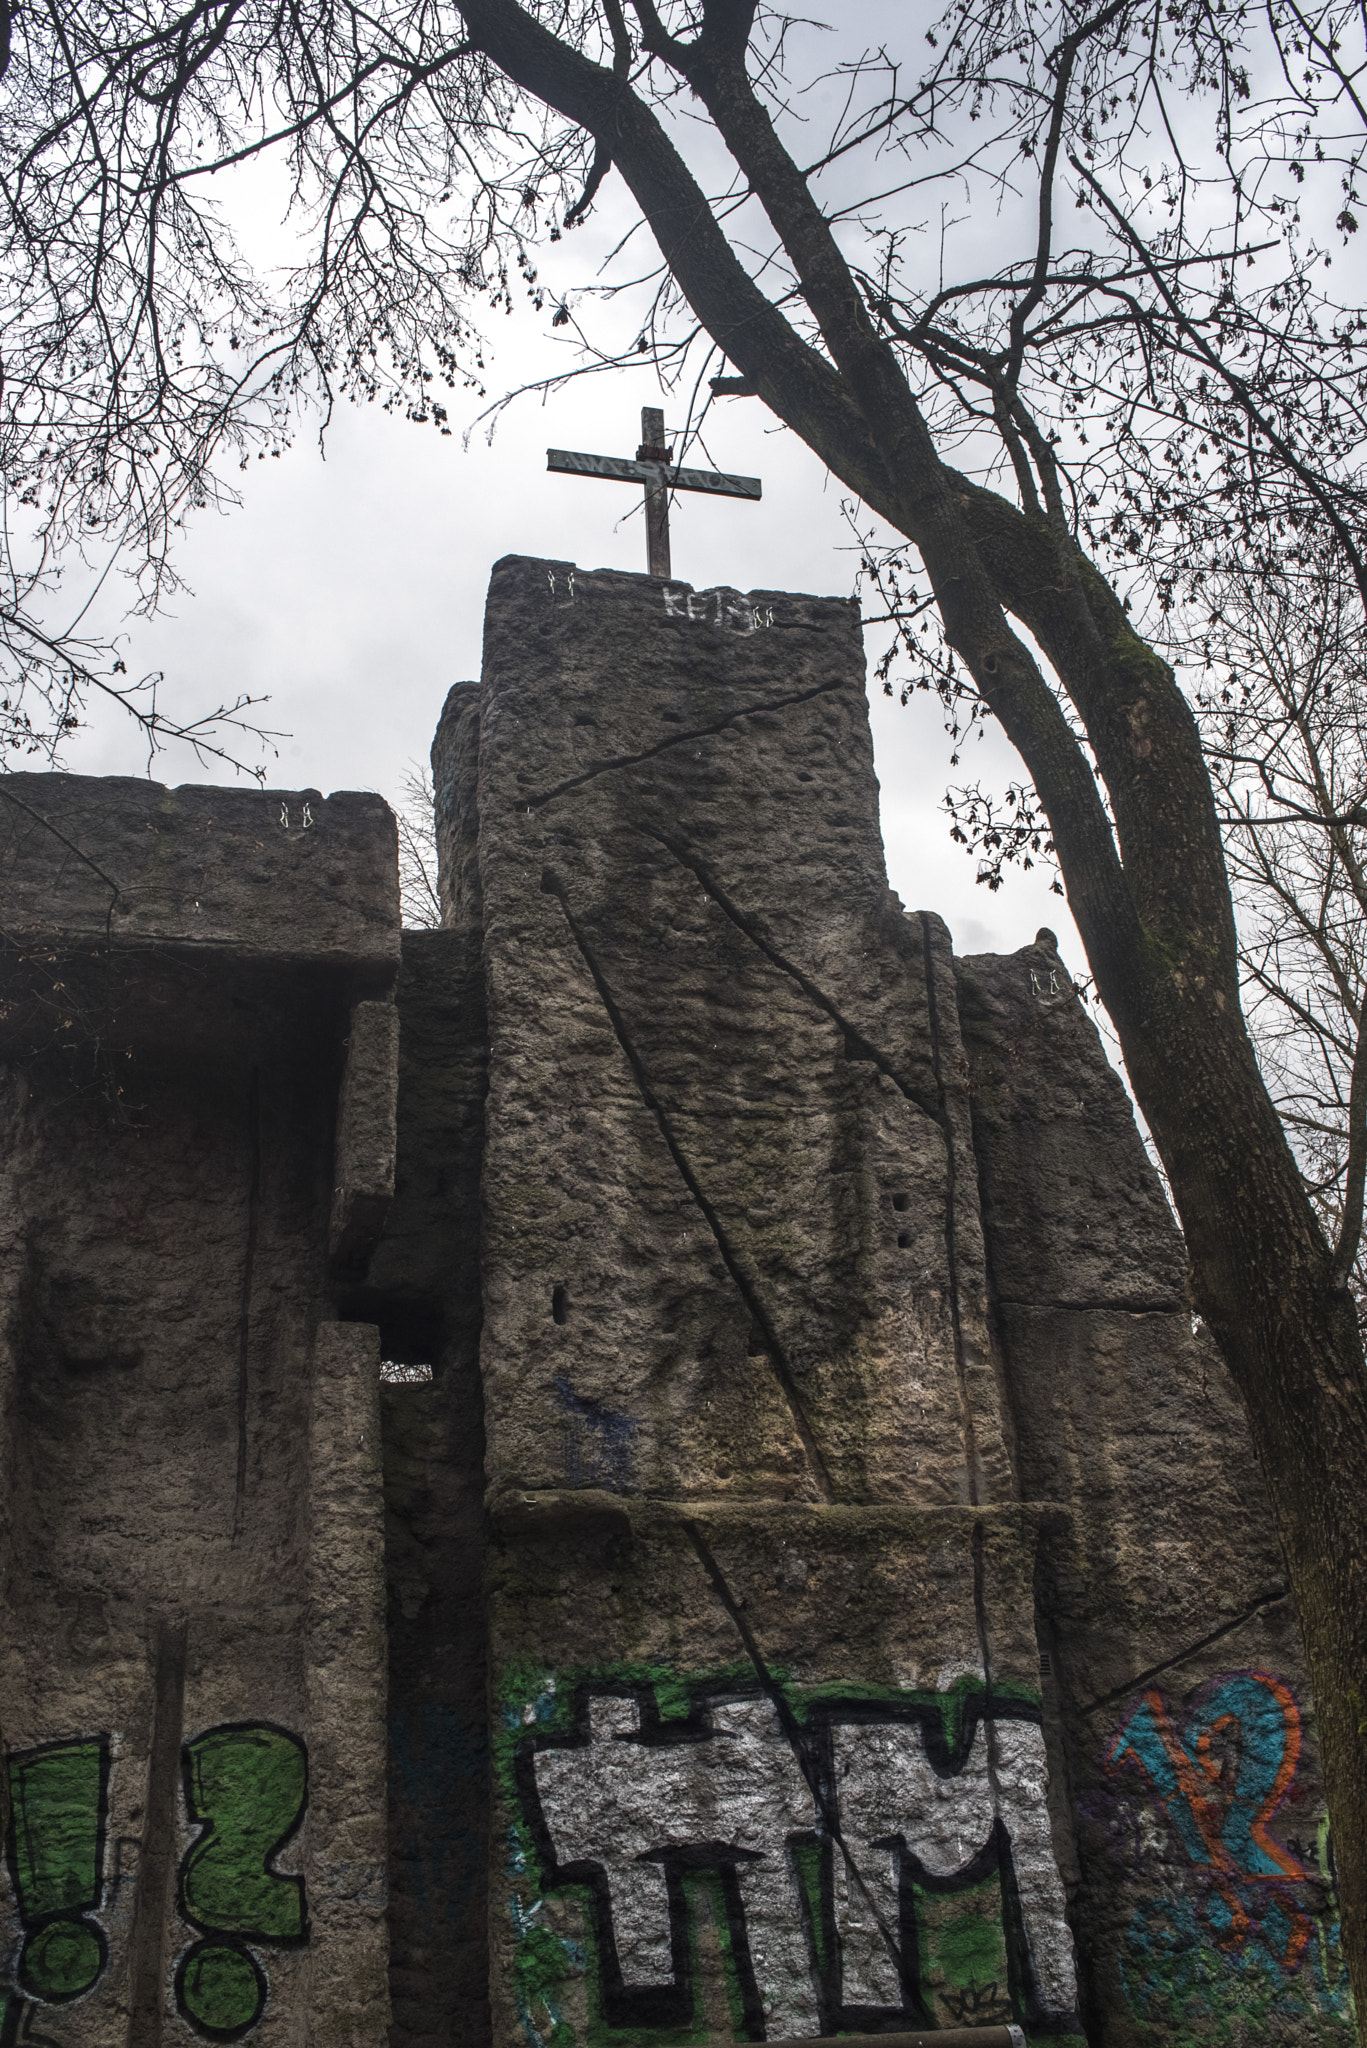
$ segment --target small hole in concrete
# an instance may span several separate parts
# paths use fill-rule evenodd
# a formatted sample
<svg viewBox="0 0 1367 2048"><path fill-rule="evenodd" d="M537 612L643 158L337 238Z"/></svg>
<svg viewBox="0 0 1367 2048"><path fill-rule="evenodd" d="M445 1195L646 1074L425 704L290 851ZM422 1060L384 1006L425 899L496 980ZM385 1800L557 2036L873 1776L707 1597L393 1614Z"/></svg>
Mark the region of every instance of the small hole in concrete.
<svg viewBox="0 0 1367 2048"><path fill-rule="evenodd" d="M903 1232L898 1235L897 1243L899 1248L907 1248L911 1246L912 1242L912 1238L909 1233Z"/></svg>
<svg viewBox="0 0 1367 2048"><path fill-rule="evenodd" d="M815 779L809 771L800 771L798 777L799 782L810 783Z"/></svg>
<svg viewBox="0 0 1367 2048"><path fill-rule="evenodd" d="M892 1196L892 1206L895 1211L902 1212L908 1209L909 1203L909 1196L903 1192Z"/></svg>
<svg viewBox="0 0 1367 2048"><path fill-rule="evenodd" d="M574 714L572 722L575 727L596 727L597 720L589 714L581 712Z"/></svg>
<svg viewBox="0 0 1367 2048"><path fill-rule="evenodd" d="M662 719L666 722L677 723L682 722L680 713L666 710L661 713Z"/></svg>
<svg viewBox="0 0 1367 2048"><path fill-rule="evenodd" d="M566 1324L568 1317L568 1297L566 1288L562 1285L558 1285L553 1289L552 1300L552 1313L554 1322L558 1325Z"/></svg>

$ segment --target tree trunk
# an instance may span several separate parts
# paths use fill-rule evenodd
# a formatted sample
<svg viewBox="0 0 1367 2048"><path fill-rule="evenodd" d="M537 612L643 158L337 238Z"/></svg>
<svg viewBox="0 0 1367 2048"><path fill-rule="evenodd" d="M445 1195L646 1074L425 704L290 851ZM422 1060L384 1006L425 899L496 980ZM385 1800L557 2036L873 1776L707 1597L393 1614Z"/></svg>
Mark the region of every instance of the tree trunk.
<svg viewBox="0 0 1367 2048"><path fill-rule="evenodd" d="M511 0L457 0L473 40L518 84L590 131L623 172L678 284L702 325L772 408L842 480L919 548L950 641L1025 762L1050 821L1070 902L1102 999L1116 1024L1134 1089L1169 1175L1192 1259L1194 1296L1243 1397L1304 1636L1323 1756L1346 1960L1357 2010L1367 2024L1367 1445L1367 1382L1352 1302L1333 1282L1331 1257L1254 1058L1240 1008L1233 910L1211 789L1192 712L1163 659L1134 633L1114 593L1063 530L983 489L942 463L893 351L876 331L829 227L744 75L747 0L714 0L690 45L653 30L652 48L693 86L779 233L830 356L808 346L740 264L702 192L653 113L622 80L568 46ZM1040 641L1086 731L1110 805L1101 804L1091 763L1008 612Z"/></svg>
<svg viewBox="0 0 1367 2048"><path fill-rule="evenodd" d="M1248 1052L1240 1056L1241 1020L1213 1019L1199 991L1169 1006L1170 1031L1137 1044L1133 1032L1122 1038L1132 1082L1170 1176L1192 1261L1194 1296L1243 1397L1304 1639L1325 1771L1344 1952L1358 2014L1367 2016L1367 1746L1363 1689L1367 1666L1367 1387L1353 1302L1332 1284L1331 1261L1279 1127L1268 1132L1271 1107Z"/></svg>

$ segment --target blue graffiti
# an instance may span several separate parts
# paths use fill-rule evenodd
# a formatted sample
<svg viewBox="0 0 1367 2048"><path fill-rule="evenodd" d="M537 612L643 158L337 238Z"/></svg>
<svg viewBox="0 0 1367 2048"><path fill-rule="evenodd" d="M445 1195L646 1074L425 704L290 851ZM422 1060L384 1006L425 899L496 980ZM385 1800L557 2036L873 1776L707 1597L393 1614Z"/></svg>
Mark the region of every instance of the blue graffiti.
<svg viewBox="0 0 1367 2048"><path fill-rule="evenodd" d="M565 1436L565 1463L567 1476L572 1486L598 1485L612 1491L621 1491L629 1484L632 1449L640 1425L634 1417L610 1409L595 1399L578 1394L564 1377L556 1377L555 1384L562 1408L569 1419Z"/></svg>

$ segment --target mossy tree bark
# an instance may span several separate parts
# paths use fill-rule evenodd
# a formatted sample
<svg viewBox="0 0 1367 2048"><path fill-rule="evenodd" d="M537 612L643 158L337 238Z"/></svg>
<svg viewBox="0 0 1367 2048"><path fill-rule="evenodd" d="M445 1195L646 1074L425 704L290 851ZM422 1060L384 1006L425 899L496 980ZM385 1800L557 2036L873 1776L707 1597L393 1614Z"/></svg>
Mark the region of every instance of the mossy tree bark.
<svg viewBox="0 0 1367 2048"><path fill-rule="evenodd" d="M636 8L647 48L689 83L763 205L784 246L825 347L813 349L753 283L657 117L630 88L623 63L606 71L506 0L458 0L471 40L518 84L595 135L599 172L610 157L634 194L679 285L703 326L781 420L920 551L950 642L1026 763L1050 820L1071 906L1102 998L1117 1028L1132 1083L1170 1178L1191 1257L1194 1303L1212 1331L1244 1400L1301 1620L1323 1747L1347 1965L1359 2013L1367 2015L1367 1715L1367 1394L1355 1312L1262 1079L1241 1011L1233 910L1212 791L1193 715L1168 665L1133 631L1113 590L1079 548L1056 503L1020 509L942 462L891 342L879 331L829 226L748 80L745 62L755 9L745 0L704 0L701 31L687 44L668 36L647 4ZM1034 635L1085 733L1106 795L1062 707L1012 619Z"/></svg>

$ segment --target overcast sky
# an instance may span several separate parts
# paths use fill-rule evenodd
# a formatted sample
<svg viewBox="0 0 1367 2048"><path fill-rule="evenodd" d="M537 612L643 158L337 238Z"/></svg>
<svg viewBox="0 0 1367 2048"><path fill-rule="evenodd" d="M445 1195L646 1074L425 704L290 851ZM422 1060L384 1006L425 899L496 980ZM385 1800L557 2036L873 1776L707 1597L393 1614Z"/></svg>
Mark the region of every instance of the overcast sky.
<svg viewBox="0 0 1367 2048"><path fill-rule="evenodd" d="M245 691L270 699L258 715L283 734L268 779L277 787L370 788L396 798L408 764L425 757L446 689L479 671L482 612L491 566L507 552L567 558L584 568L644 569L644 533L636 487L545 473L547 445L634 456L642 404L664 404L668 427L682 425L688 400L662 392L644 360L639 369L583 378L545 398L523 397L502 415L492 444L482 430L463 440L482 403L472 394L450 394L452 436L343 403L321 452L307 426L283 457L250 462L239 511L200 515L181 542L176 561L190 588L159 621L129 626L129 671L164 670L169 707L184 715ZM763 503L683 496L673 509L673 568L689 583L849 595L858 558L840 508L844 490L758 400L719 400L706 421L706 447L688 457L763 478ZM962 952L1015 949L1050 923L1076 970L1084 964L1065 904L1041 873L1012 880L996 897L975 884L975 863L950 841L941 803L947 779L1005 782L1020 766L995 729L952 771L937 701L922 693L904 710L876 688L870 702L890 879L907 907L939 910ZM490 396L575 361L569 330L550 326L555 300L570 283L592 280L596 263L635 216L614 176L586 228L541 254L552 293L543 311L487 316ZM66 749L66 765L81 773L142 773L146 762L126 721L102 715ZM259 261L289 254L267 183L243 187L236 214ZM1010 224L985 209L952 230L982 261ZM183 754L156 763L155 778L171 782L221 779ZM841 53L862 12L888 34L887 8L857 5L841 22ZM627 304L602 313L580 301L585 322L634 322ZM871 667L886 642L886 627L867 632ZM86 623L108 627L115 616L105 604Z"/></svg>
<svg viewBox="0 0 1367 2048"><path fill-rule="evenodd" d="M478 675L484 599L492 564L507 552L571 559L584 568L644 569L639 494L633 487L545 473L547 445L634 456L641 405L663 399L646 371L585 380L545 402L524 398L504 417L491 447L480 435L469 446L371 410L341 409L322 457L308 435L281 458L252 464L241 509L226 516L200 515L178 559L192 592L176 599L171 617L128 627L131 670L164 669L172 704L199 709L244 690L271 699L258 715L283 734L268 776L274 786L375 789L396 797L407 764L425 757L444 695L454 681ZM756 399L715 406L707 440L717 462L764 479L762 503L682 497L672 516L674 571L681 581L849 595L856 565L836 483ZM876 689L870 700L890 880L909 908L935 908L949 921L958 951L1009 950L1029 941L1042 921L1067 934L1069 959L1081 965L1064 903L1033 875L1015 880L994 897L974 883L975 864L950 842L941 803L950 753L935 700L922 693L905 710ZM67 766L80 773L143 773L145 760L125 723L105 716L67 748ZM1011 752L997 734L967 750L963 773L1010 774ZM152 772L169 782L223 779L186 756L163 756ZM867 632L871 667L887 637L883 627Z"/></svg>

